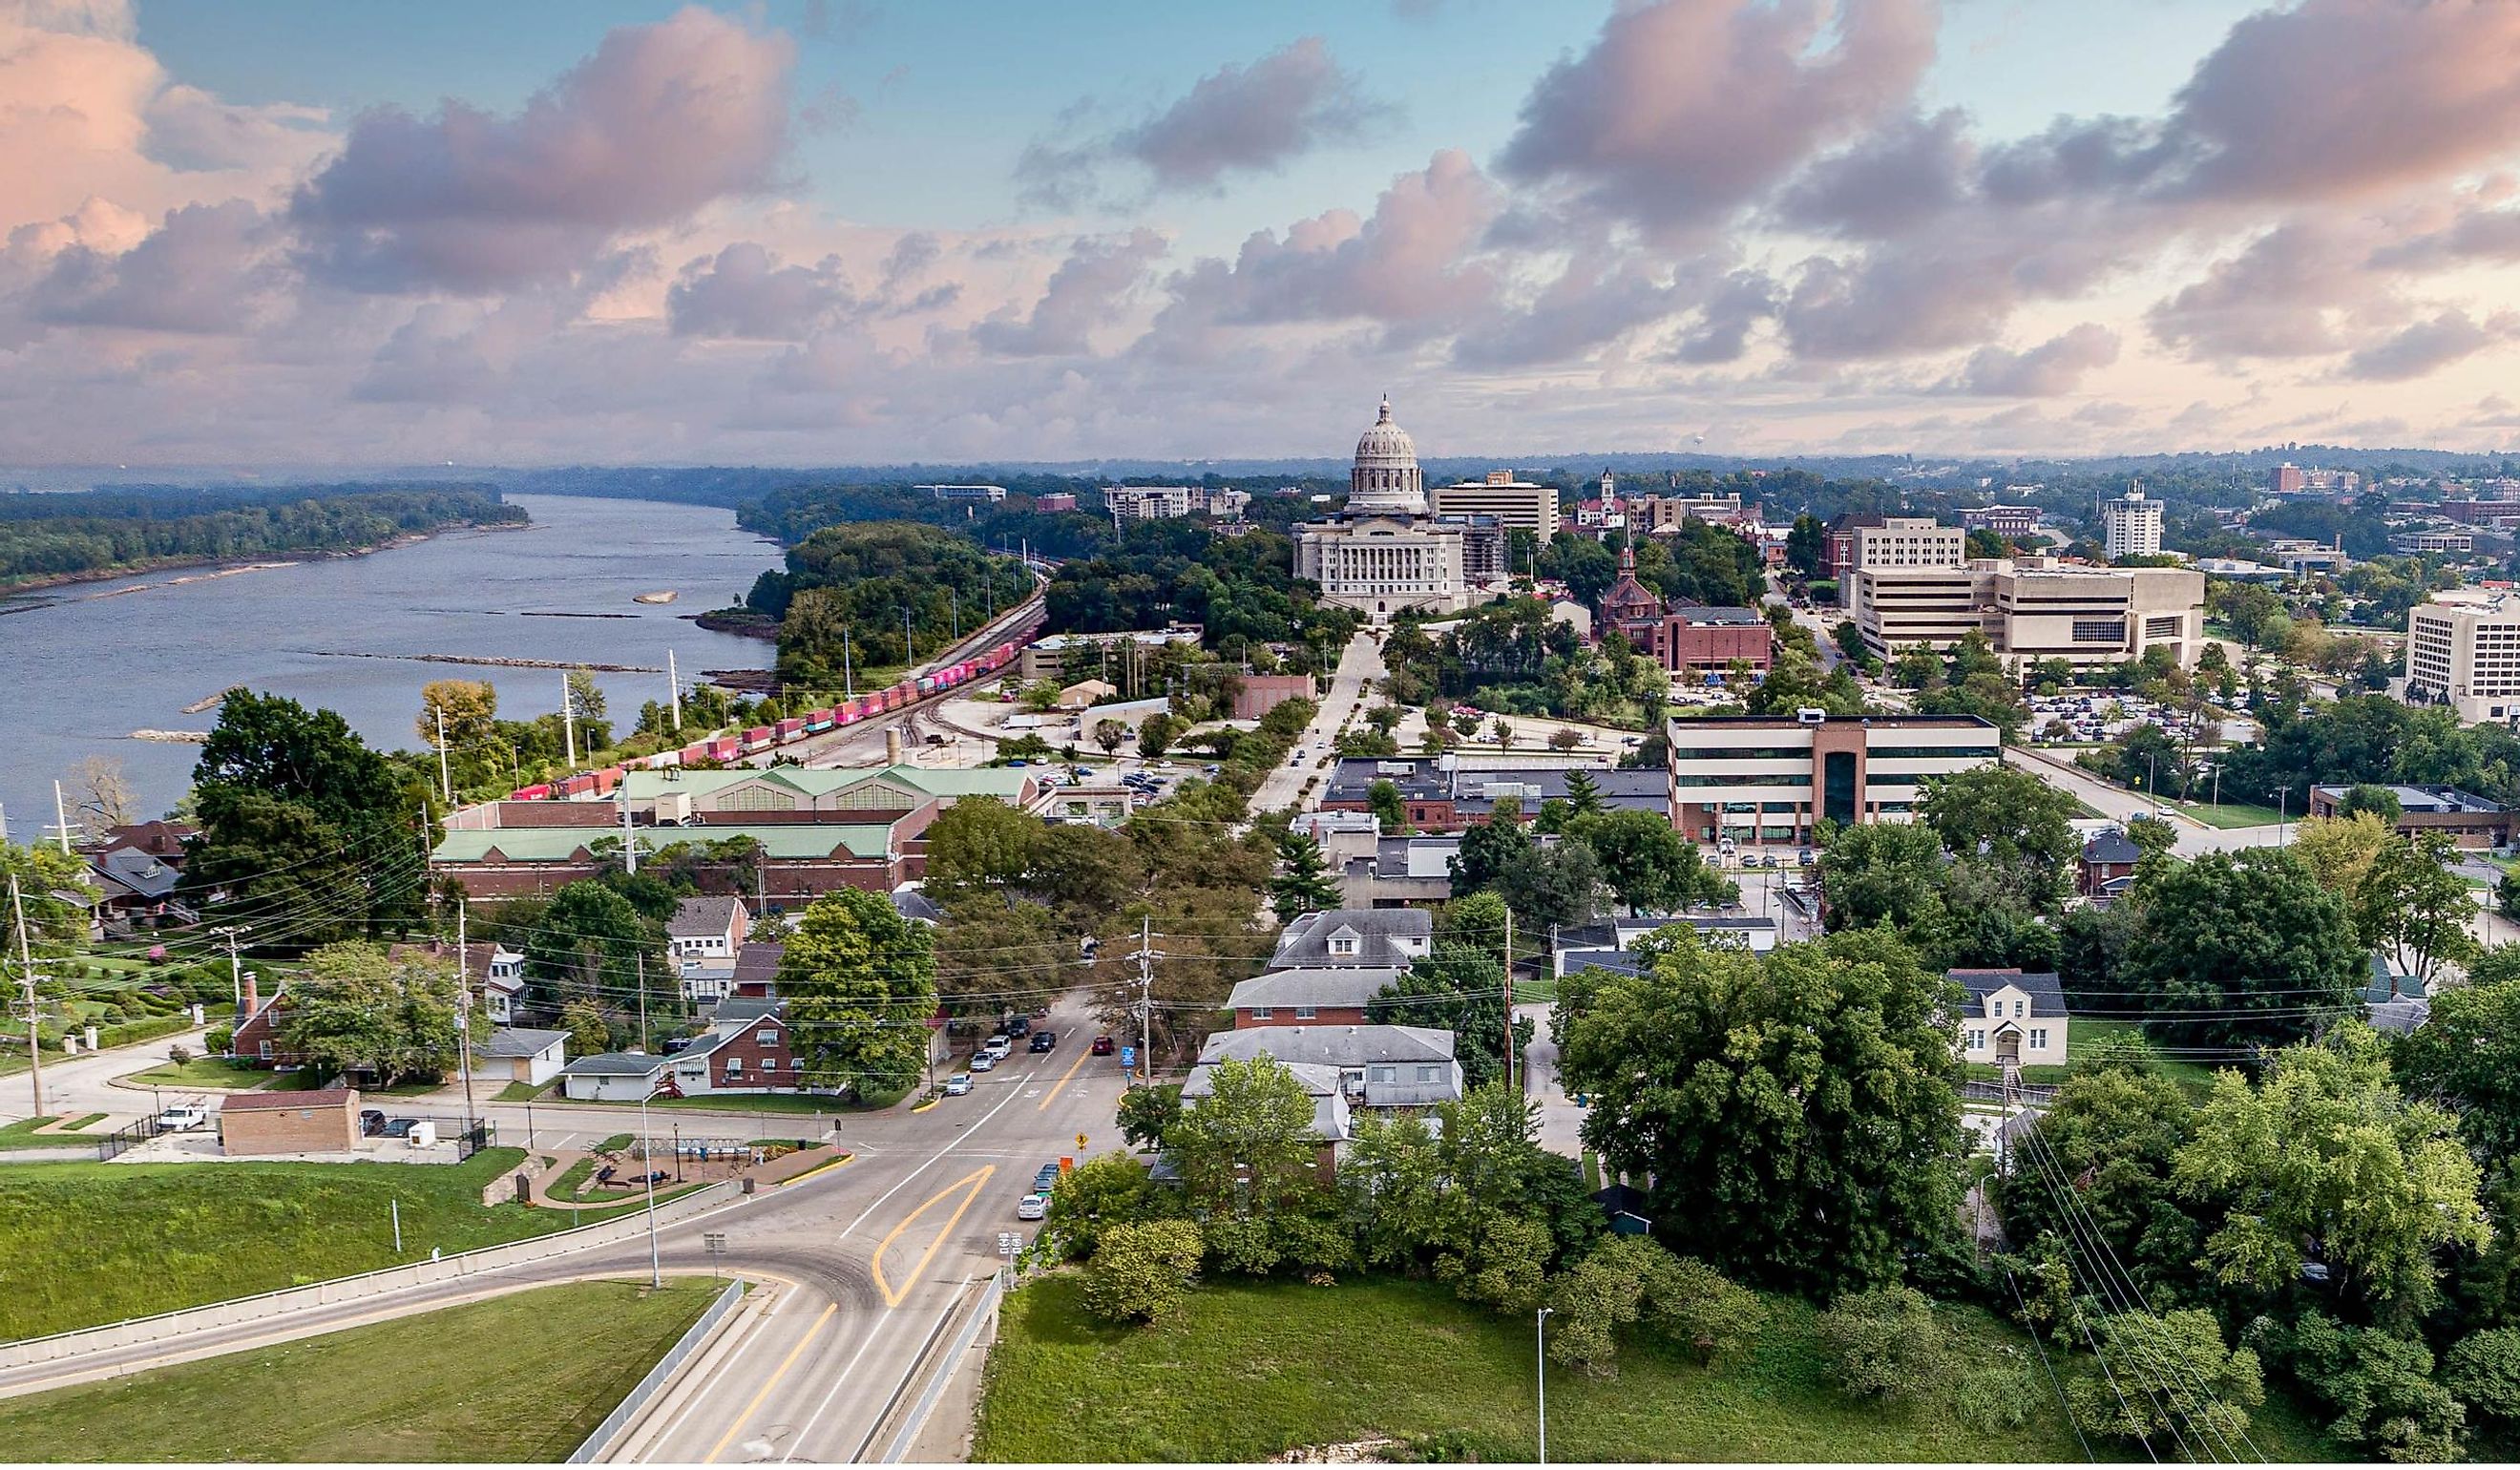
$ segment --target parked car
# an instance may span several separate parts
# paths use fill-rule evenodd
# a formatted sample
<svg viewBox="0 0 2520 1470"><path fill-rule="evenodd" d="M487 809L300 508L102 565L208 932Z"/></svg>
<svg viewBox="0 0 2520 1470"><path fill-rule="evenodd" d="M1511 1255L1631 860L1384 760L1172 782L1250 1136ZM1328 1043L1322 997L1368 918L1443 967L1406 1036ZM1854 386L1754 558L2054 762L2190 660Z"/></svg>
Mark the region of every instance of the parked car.
<svg viewBox="0 0 2520 1470"><path fill-rule="evenodd" d="M1016 1209L1016 1217L1019 1221L1030 1222L1039 1221L1045 1218L1048 1201L1048 1197L1040 1193L1027 1193L1019 1199Z"/></svg>
<svg viewBox="0 0 2520 1470"><path fill-rule="evenodd" d="M419 1120L406 1117L390 1118L383 1126L382 1136L399 1139L408 1137L418 1125Z"/></svg>
<svg viewBox="0 0 2520 1470"><path fill-rule="evenodd" d="M1042 1031L1033 1035L1029 1045L1030 1051L1036 1053L1044 1053L1054 1050L1057 1040L1056 1032Z"/></svg>
<svg viewBox="0 0 2520 1470"><path fill-rule="evenodd" d="M363 1136L374 1136L382 1134L386 1122L386 1116L382 1110L370 1108L361 1110L359 1115L360 1131Z"/></svg>
<svg viewBox="0 0 2520 1470"><path fill-rule="evenodd" d="M200 1129L207 1125L210 1116L206 1110L197 1105L184 1104L165 1109L157 1117L158 1132L187 1132Z"/></svg>
<svg viewBox="0 0 2520 1470"><path fill-rule="evenodd" d="M1097 1036L1092 1043L1090 1049L1092 1055L1102 1056L1113 1054L1115 1046L1113 1038L1106 1034Z"/></svg>
<svg viewBox="0 0 2520 1470"><path fill-rule="evenodd" d="M1808 868L1816 866L1817 860L1813 850L1807 848L1800 851L1797 862L1800 867Z"/></svg>
<svg viewBox="0 0 2520 1470"><path fill-rule="evenodd" d="M1046 1195L1055 1187L1060 1177L1060 1168L1056 1162L1044 1164L1037 1172L1033 1185L1034 1191Z"/></svg>
<svg viewBox="0 0 2520 1470"><path fill-rule="evenodd" d="M997 1064L998 1059L996 1054L985 1049L974 1054L969 1064L969 1072L982 1073L992 1071Z"/></svg>
<svg viewBox="0 0 2520 1470"><path fill-rule="evenodd" d="M1012 1049L1012 1040L1002 1031L991 1034L984 1042L980 1049L997 1056L1002 1056Z"/></svg>
<svg viewBox="0 0 2520 1470"><path fill-rule="evenodd" d="M971 1075L968 1072L952 1074L946 1081L944 1087L945 1094L951 1096L967 1095L971 1091L973 1084Z"/></svg>
<svg viewBox="0 0 2520 1470"><path fill-rule="evenodd" d="M1012 1037L1025 1037L1031 1030L1029 1017L1017 1014L1005 1025L1005 1033Z"/></svg>

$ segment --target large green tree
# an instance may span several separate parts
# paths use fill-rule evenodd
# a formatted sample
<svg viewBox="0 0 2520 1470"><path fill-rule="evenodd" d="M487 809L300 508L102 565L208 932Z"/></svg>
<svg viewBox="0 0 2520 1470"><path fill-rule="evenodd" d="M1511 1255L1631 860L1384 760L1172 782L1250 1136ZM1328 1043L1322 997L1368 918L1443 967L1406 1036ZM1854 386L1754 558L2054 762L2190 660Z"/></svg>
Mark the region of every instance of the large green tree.
<svg viewBox="0 0 2520 1470"><path fill-rule="evenodd" d="M1289 829L1277 845L1280 869L1270 886L1272 906L1282 922L1290 922L1296 915L1337 907L1340 890L1329 874L1319 840L1309 833Z"/></svg>
<svg viewBox="0 0 2520 1470"><path fill-rule="evenodd" d="M348 940L315 950L291 983L282 1039L284 1049L303 1055L329 1074L357 1073L373 1086L387 1087L412 1079L436 1080L455 1072L459 1053L458 999L461 986L452 960L408 952L394 957L380 945ZM476 1042L488 1034L484 1018L477 1013L472 1018Z"/></svg>
<svg viewBox="0 0 2520 1470"><path fill-rule="evenodd" d="M2466 926L2478 910L2464 879L2450 866L2456 856L2447 836L2431 833L2418 840L2394 838L2376 853L2354 891L2352 911L2358 934L2364 944L2389 956L2398 973L2413 978L2417 995L2427 990L2444 962L2460 963L2472 958L2478 949Z"/></svg>
<svg viewBox="0 0 2520 1470"><path fill-rule="evenodd" d="M1820 876L1830 929L1859 929L1884 923L1910 928L1932 922L1940 916L1941 841L1932 828L1914 824L1865 824L1842 827L1828 840L1820 860Z"/></svg>
<svg viewBox="0 0 2520 1470"><path fill-rule="evenodd" d="M674 978L664 950L663 926L642 915L630 900L600 881L582 880L562 886L524 940L523 951L532 998L551 1006L577 1000L589 1001L607 1015L636 1022L644 982L652 1022L662 1019L674 994Z"/></svg>
<svg viewBox="0 0 2520 1470"><path fill-rule="evenodd" d="M1452 1032L1465 1088L1477 1088L1506 1074L1508 1053L1505 1038L1508 1016L1500 947L1438 941L1430 955L1418 959L1369 1002L1368 1019L1375 1023L1427 1027ZM1514 1022L1516 1049L1531 1038L1532 1022L1526 1018Z"/></svg>
<svg viewBox="0 0 2520 1470"><path fill-rule="evenodd" d="M2302 860L2280 849L2257 848L2236 854L2209 853L2161 872L2144 895L2142 923L2119 972L2152 1014L2151 1025L2185 1045L2235 1047L2284 1044L2356 1007L2368 962L2341 899L2321 889Z"/></svg>
<svg viewBox="0 0 2520 1470"><path fill-rule="evenodd" d="M1960 1135L1948 983L1893 937L1875 929L1782 947L1764 958L1666 929L1650 973L1603 980L1562 1031L1562 1069L1567 1087L1596 1096L1583 1132L1607 1168L1650 1181L1651 1212L1663 1238L1732 1275L1817 1295L1898 1280L1909 1253L1954 1230Z"/></svg>
<svg viewBox="0 0 2520 1470"><path fill-rule="evenodd" d="M85 861L53 845L22 846L0 840L0 904L6 904L8 884L14 879L26 922L27 948L38 957L51 958L68 954L85 942L88 930L88 905L94 902L96 892ZM0 959L9 969L13 987L19 983L15 968L21 948L14 929L15 915L0 909L0 938L6 939L6 952Z"/></svg>
<svg viewBox="0 0 2520 1470"><path fill-rule="evenodd" d="M2078 809L2074 799L2059 787L2027 773L2000 764L1990 764L1928 780L1918 815L1952 853L1983 863L2005 877L2034 912L2056 913L2070 894L2080 841L2070 824Z"/></svg>
<svg viewBox="0 0 2520 1470"><path fill-rule="evenodd" d="M1674 912L1682 908L1720 903L1738 898L1738 887L1703 862L1697 846L1681 836L1664 814L1626 809L1577 817L1569 830L1598 856L1608 887L1631 913Z"/></svg>
<svg viewBox="0 0 2520 1470"><path fill-rule="evenodd" d="M930 931L902 917L883 894L843 888L813 901L784 951L777 980L808 1085L869 1093L898 1092L917 1083L928 1052L928 1022L939 1005Z"/></svg>
<svg viewBox="0 0 2520 1470"><path fill-rule="evenodd" d="M2461 1135L2481 1158L2508 1161L2520 1158L2520 944L2489 951L2472 969L2470 985L2446 989L2432 999L2428 1022L2398 1041L2395 1071L2408 1093L2446 1106L2458 1116Z"/></svg>

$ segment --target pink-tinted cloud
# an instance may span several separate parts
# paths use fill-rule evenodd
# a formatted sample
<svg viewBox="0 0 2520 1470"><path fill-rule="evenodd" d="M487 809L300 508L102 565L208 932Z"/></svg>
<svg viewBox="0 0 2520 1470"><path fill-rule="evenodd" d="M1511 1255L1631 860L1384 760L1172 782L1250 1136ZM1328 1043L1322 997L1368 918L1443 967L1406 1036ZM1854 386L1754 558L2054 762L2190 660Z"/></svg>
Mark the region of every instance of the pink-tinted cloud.
<svg viewBox="0 0 2520 1470"><path fill-rule="evenodd" d="M672 223L716 200L757 193L772 186L787 144L792 42L693 7L658 24L618 28L584 62L507 119L450 100L433 118L382 109L356 118L344 149L297 192L290 209L313 274L355 290L388 292L440 290L472 294L564 277L593 260L624 233Z"/></svg>
<svg viewBox="0 0 2520 1470"><path fill-rule="evenodd" d="M47 323L192 334L222 334L243 331L275 284L269 260L278 237L261 212L242 200L216 205L192 205L167 213L161 226L124 253L111 254L80 245L65 249L27 295L34 318Z"/></svg>
<svg viewBox="0 0 2520 1470"><path fill-rule="evenodd" d="M1993 344L1974 351L1958 374L1943 386L1946 391L1973 396L2046 398L2066 395L2076 390L2087 374L2116 362L2122 345L2118 334L2095 323L2084 323L2048 341L2019 352Z"/></svg>
<svg viewBox="0 0 2520 1470"><path fill-rule="evenodd" d="M1112 319L1114 303L1139 284L1149 265L1165 251L1165 242L1152 231L1141 229L1113 241L1081 240L1026 314L1009 309L973 327L971 339L985 351L1013 356L1072 355L1091 351L1091 334Z"/></svg>
<svg viewBox="0 0 2520 1470"><path fill-rule="evenodd" d="M2352 352L2341 371L2344 377L2368 380L2393 381L2416 379L2520 335L2520 313L2498 312L2478 323L2463 311L2452 308L2427 320L2414 322L2392 335Z"/></svg>
<svg viewBox="0 0 2520 1470"><path fill-rule="evenodd" d="M1516 132L1499 157L1500 172L1518 183L1570 185L1596 208L1656 227L1709 223L1765 193L1820 149L1907 107L1935 52L1936 10L1930 0L1845 0L1833 9L1818 0L1751 4L1738 0L1658 0L1614 12L1588 53L1553 66L1527 94ZM1833 42L1814 53L1833 19Z"/></svg>
<svg viewBox="0 0 2520 1470"><path fill-rule="evenodd" d="M772 252L755 243L740 242L685 266L667 295L670 329L678 335L802 341L858 304L834 255L811 265L782 265Z"/></svg>

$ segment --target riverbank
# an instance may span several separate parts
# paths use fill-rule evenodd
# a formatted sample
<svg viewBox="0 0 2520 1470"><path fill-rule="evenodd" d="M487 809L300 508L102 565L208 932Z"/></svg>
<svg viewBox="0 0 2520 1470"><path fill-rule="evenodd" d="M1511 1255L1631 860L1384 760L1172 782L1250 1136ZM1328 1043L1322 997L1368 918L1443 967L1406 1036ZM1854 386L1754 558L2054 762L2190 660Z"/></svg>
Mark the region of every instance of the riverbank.
<svg viewBox="0 0 2520 1470"><path fill-rule="evenodd" d="M360 547L271 551L248 557L173 557L32 577L0 579L0 600L60 588L144 576L168 571L198 571L193 575L123 589L100 596L117 597L258 571L282 569L315 562L352 558L414 546L453 530L519 530L531 528L529 521L453 521L428 531L405 532Z"/></svg>

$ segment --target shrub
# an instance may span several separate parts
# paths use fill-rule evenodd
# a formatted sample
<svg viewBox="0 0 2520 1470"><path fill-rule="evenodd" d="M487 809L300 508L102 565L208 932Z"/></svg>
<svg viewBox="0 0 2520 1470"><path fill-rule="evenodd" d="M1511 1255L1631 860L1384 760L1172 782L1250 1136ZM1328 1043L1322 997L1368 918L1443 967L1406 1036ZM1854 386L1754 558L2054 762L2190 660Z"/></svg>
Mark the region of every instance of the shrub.
<svg viewBox="0 0 2520 1470"><path fill-rule="evenodd" d="M1178 1306L1186 1296L1201 1257L1202 1247L1198 1228L1187 1221L1158 1221L1111 1226L1103 1231L1093 1259L1084 1271L1083 1297L1088 1310L1108 1320L1123 1322L1151 1322Z"/></svg>
<svg viewBox="0 0 2520 1470"><path fill-rule="evenodd" d="M2443 1357L2443 1384L2478 1413L2511 1421L2520 1421L2520 1328L2500 1328L2474 1333L2452 1346Z"/></svg>
<svg viewBox="0 0 2520 1470"><path fill-rule="evenodd" d="M1744 1355L1754 1347L1767 1321L1767 1308L1757 1293L1727 1278L1715 1269L1692 1257L1677 1260L1666 1279L1656 1283L1649 1293L1646 1312L1651 1322L1677 1344L1693 1352L1702 1364Z"/></svg>
<svg viewBox="0 0 2520 1470"><path fill-rule="evenodd" d="M181 1044L175 1044L169 1047L168 1054L170 1062L179 1067L184 1066L194 1059L194 1053L191 1048Z"/></svg>
<svg viewBox="0 0 2520 1470"><path fill-rule="evenodd" d="M2034 1408L2044 1407L2049 1401L2049 1389L2022 1364L1988 1365L1964 1375L1956 1389L1954 1410L1961 1422L1974 1430L1991 1433L2016 1430L2028 1423Z"/></svg>
<svg viewBox="0 0 2520 1470"><path fill-rule="evenodd" d="M2260 1360L2251 1349L2227 1350L2218 1324L2208 1313L2190 1309L2158 1315L2134 1311L2100 1317L2093 1323L2103 1361L2115 1378L2114 1385L2097 1374L2085 1374L2068 1387L2068 1401L2075 1418L2091 1431L2135 1440L2173 1432L2182 1423L2190 1436L2220 1444L2235 1442L2246 1432L2250 1410L2265 1403Z"/></svg>
<svg viewBox="0 0 2520 1470"><path fill-rule="evenodd" d="M204 1047L208 1053L223 1055L231 1051L234 1036L233 1027L214 1027L205 1032Z"/></svg>
<svg viewBox="0 0 2520 1470"><path fill-rule="evenodd" d="M1843 1296L1818 1319L1820 1341L1830 1359L1830 1376L1847 1392L1868 1398L1913 1401L1928 1396L1946 1376L1949 1360L1944 1331L1928 1298L1909 1286L1892 1286Z"/></svg>

